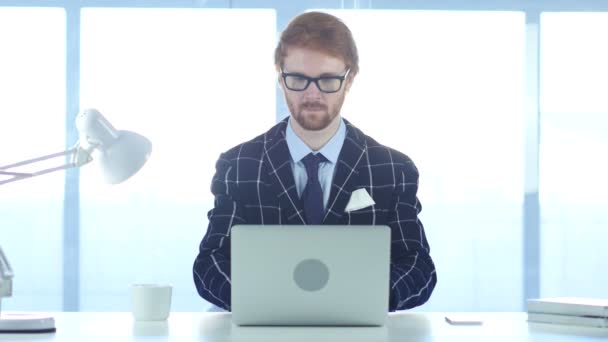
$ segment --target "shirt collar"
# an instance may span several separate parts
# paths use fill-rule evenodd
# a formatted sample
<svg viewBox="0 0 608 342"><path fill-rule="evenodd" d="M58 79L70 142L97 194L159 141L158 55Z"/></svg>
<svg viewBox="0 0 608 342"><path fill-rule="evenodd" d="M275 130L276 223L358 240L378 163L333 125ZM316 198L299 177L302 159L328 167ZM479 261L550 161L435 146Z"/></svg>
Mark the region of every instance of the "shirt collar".
<svg viewBox="0 0 608 342"><path fill-rule="evenodd" d="M346 128L343 119L340 117L340 124L338 129L332 138L317 152L322 153L325 158L330 162L336 164L343 144L346 136ZM313 151L296 135L291 125L292 118L290 116L286 130L286 140L293 162L296 163Z"/></svg>

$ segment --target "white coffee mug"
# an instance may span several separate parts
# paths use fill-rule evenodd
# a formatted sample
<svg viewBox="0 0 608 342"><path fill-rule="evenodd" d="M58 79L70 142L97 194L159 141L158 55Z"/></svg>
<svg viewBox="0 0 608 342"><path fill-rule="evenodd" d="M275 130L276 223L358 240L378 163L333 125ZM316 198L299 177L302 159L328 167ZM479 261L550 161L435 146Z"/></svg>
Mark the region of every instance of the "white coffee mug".
<svg viewBox="0 0 608 342"><path fill-rule="evenodd" d="M132 313L136 321L162 321L167 319L170 312L172 292L172 286L167 284L133 284L131 287L131 295Z"/></svg>

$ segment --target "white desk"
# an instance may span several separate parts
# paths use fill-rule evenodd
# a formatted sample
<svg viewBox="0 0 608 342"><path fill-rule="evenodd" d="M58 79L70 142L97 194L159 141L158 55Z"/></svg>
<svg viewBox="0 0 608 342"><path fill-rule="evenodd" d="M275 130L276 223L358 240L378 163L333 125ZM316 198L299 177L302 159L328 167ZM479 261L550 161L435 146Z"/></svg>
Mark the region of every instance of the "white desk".
<svg viewBox="0 0 608 342"><path fill-rule="evenodd" d="M0 334L0 341L72 341L76 342L101 341L222 341L249 342L352 342L397 341L401 342L470 341L545 341L549 342L572 341L608 341L608 329L575 327L532 323L526 323L526 313L478 313L485 320L482 326L453 326L446 323L444 319L445 313L400 313L390 314L388 324L382 328L340 327L317 328L313 327L239 327L232 325L230 313L196 313L172 312L167 322L134 322L130 313L84 313L52 313L56 320L57 332L50 334Z"/></svg>

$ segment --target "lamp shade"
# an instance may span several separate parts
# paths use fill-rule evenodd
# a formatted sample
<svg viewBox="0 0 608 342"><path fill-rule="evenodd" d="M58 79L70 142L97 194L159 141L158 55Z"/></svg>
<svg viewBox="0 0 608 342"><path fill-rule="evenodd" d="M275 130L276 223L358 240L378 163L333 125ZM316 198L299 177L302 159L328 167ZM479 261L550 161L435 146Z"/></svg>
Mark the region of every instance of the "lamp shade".
<svg viewBox="0 0 608 342"><path fill-rule="evenodd" d="M145 137L134 132L123 130L117 130L95 109L86 109L78 115L76 123L79 133L79 143L80 147L86 150L97 150L98 154L95 162L101 170L102 176L107 183L114 184L121 183L139 171L148 159L151 153L152 145L150 141Z"/></svg>
<svg viewBox="0 0 608 342"><path fill-rule="evenodd" d="M117 184L126 180L139 171L146 162L151 152L151 142L146 138L136 133L128 131L119 131L116 140L109 146L104 146L100 148L99 154L97 162L105 181L110 184Z"/></svg>

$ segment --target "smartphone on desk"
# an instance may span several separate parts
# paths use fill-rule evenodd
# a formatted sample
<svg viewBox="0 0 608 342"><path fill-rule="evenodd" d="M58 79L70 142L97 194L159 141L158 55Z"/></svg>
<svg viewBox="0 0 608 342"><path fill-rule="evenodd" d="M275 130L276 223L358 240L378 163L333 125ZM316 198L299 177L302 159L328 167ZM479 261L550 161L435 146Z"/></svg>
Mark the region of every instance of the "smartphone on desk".
<svg viewBox="0 0 608 342"><path fill-rule="evenodd" d="M484 323L480 315L475 314L461 313L457 313L455 314L449 314L445 316L445 321L451 325L480 325Z"/></svg>

